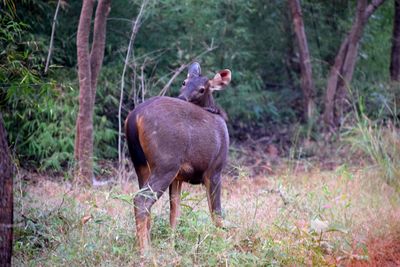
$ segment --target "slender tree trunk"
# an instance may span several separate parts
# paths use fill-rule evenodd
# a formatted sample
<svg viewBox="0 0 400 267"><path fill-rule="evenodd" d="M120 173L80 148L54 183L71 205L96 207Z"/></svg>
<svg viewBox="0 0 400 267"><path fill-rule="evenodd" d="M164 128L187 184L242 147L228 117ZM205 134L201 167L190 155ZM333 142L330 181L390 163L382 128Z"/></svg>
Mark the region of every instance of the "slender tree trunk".
<svg viewBox="0 0 400 267"><path fill-rule="evenodd" d="M10 152L8 147L6 135L6 131L4 127L1 112L0 114L0 182L0 266L11 266L12 251L13 215L13 168L10 156Z"/></svg>
<svg viewBox="0 0 400 267"><path fill-rule="evenodd" d="M285 53L285 68L287 75L288 84L291 88L295 88L296 84L295 83L295 77L300 76L300 68L295 51L295 39L294 35L295 35L293 28L293 21L290 8L289 7L289 0L285 7L287 10L283 13L285 17L282 26L284 30L287 34L286 33L285 48L286 46Z"/></svg>
<svg viewBox="0 0 400 267"><path fill-rule="evenodd" d="M324 120L329 129L334 129L335 127L334 118L335 120L334 111L334 105L336 93L337 85L338 84L341 66L347 51L348 37L342 43L333 65L331 68L328 79L326 92L325 99L325 103Z"/></svg>
<svg viewBox="0 0 400 267"><path fill-rule="evenodd" d="M92 163L93 145L92 139L93 131L93 118L92 110L90 110L92 100L91 97L91 71L90 64L89 41L91 20L94 4L94 0L84 0L83 3L78 27L77 38L78 73L80 90L79 99L79 108L76 126L75 155L77 166L77 173L76 182L87 184L91 183L93 172L93 161Z"/></svg>
<svg viewBox="0 0 400 267"><path fill-rule="evenodd" d="M84 184L91 184L93 176L93 116L97 81L104 55L105 40L106 32L106 19L109 13L111 0L100 0L97 7L94 26L92 50L89 52L89 40L94 3L94 0L84 0L83 2L77 35L77 44L78 70L80 93L79 98L79 109L76 127L75 152L75 158L77 166L76 182Z"/></svg>
<svg viewBox="0 0 400 267"><path fill-rule="evenodd" d="M359 43L361 39L363 31L369 18L378 7L383 4L384 0L373 0L368 4L368 0L358 0L355 19L351 29L346 37L343 41L335 60L334 64L331 68L328 79L325 100L325 108L323 116L326 127L332 131L334 131L340 124L344 113L348 95L347 88L351 81L354 71L358 53Z"/></svg>
<svg viewBox="0 0 400 267"><path fill-rule="evenodd" d="M294 28L299 49L300 59L301 84L301 88L303 92L304 98L304 113L306 120L312 119L315 109L314 96L315 98L315 90L314 83L312 77L312 69L310 55L308 47L308 44L304 28L303 17L301 8L299 0L289 0L289 4L292 16Z"/></svg>
<svg viewBox="0 0 400 267"><path fill-rule="evenodd" d="M345 112L349 110L348 97L348 91L347 89L352 79L358 54L359 43L361 39L363 30L365 27L367 20L364 15L368 2L367 0L359 0L357 4L357 8L355 21L349 34L346 43L347 44L345 57L342 59L341 76L337 83L336 92L335 105L336 109L336 113L334 113L334 126L337 127L341 125L344 117Z"/></svg>
<svg viewBox="0 0 400 267"><path fill-rule="evenodd" d="M400 0L394 0L395 8L394 20L393 25L393 31L392 44L391 55L390 72L391 80L394 81L400 81Z"/></svg>

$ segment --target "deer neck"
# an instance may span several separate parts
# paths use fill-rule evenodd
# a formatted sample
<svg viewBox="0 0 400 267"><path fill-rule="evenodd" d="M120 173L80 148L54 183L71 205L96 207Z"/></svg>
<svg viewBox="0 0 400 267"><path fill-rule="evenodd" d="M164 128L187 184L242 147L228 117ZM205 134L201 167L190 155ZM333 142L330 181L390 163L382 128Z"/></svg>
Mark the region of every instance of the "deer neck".
<svg viewBox="0 0 400 267"><path fill-rule="evenodd" d="M212 95L210 94L206 95L203 100L201 104L200 102L200 106L206 108L214 108L216 107L215 102Z"/></svg>

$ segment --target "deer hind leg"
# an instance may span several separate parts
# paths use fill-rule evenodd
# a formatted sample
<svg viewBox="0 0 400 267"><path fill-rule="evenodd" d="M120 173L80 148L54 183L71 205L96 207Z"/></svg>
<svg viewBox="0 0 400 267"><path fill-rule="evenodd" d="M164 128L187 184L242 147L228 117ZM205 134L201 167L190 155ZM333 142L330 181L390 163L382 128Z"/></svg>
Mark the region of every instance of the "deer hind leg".
<svg viewBox="0 0 400 267"><path fill-rule="evenodd" d="M170 186L169 185L170 205L170 224L172 229L176 229L177 219L179 218L180 214L180 201L182 185L182 181L174 180Z"/></svg>
<svg viewBox="0 0 400 267"><path fill-rule="evenodd" d="M135 214L137 238L139 245L140 253L143 255L150 247L150 229L151 221L150 212L153 205L169 186L173 180L178 170L174 170L162 174L155 172L151 174L147 182L143 186L138 194L134 197Z"/></svg>
<svg viewBox="0 0 400 267"><path fill-rule="evenodd" d="M221 173L217 173L203 180L206 188L208 204L212 219L214 223L217 227L222 227L223 225L222 220L221 197Z"/></svg>
<svg viewBox="0 0 400 267"><path fill-rule="evenodd" d="M135 203L134 208L136 224L137 238L139 245L140 249L149 247L149 243L150 237L149 239L150 225L150 221L149 216L144 215L140 214L140 210L138 210L139 205L136 204L143 200L140 200L135 198L134 203ZM144 185L148 180L150 176L151 171L147 164L145 165L135 165L135 169L138 179L139 189L142 189Z"/></svg>
<svg viewBox="0 0 400 267"><path fill-rule="evenodd" d="M151 172L149 167L147 166L149 165L135 165L135 170L138 178L139 188L141 189L145 183L146 183L150 176Z"/></svg>

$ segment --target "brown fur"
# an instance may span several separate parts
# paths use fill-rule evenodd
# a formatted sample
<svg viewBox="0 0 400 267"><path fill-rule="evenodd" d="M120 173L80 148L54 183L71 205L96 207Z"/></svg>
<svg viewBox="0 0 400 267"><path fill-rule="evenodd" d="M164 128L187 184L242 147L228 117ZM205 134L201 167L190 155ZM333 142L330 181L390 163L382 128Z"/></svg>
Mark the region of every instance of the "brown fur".
<svg viewBox="0 0 400 267"><path fill-rule="evenodd" d="M138 176L141 192L135 198L135 214L137 229L137 236L141 252L149 248L150 214L150 208L169 186L170 192L171 213L170 222L172 227L176 227L176 220L179 215L179 204L182 182L206 185L207 194L211 213L214 221L217 225L222 226L220 197L221 187L221 173L227 159L229 140L226 124L221 116L206 111L200 107L179 99L167 97L155 97L140 105L128 115L126 122L126 136L130 153Z"/></svg>

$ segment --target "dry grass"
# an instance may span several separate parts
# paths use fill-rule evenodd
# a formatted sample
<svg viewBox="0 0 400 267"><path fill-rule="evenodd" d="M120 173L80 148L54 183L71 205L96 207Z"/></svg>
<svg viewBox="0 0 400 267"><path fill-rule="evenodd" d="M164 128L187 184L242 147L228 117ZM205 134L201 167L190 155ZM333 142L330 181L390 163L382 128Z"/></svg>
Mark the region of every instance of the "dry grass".
<svg viewBox="0 0 400 267"><path fill-rule="evenodd" d="M370 223L376 228L368 232L368 236L365 242L365 246L369 256L368 261L362 260L355 254L357 256L350 257L344 261L349 266L400 266L400 227L398 223L400 219L400 210L396 209L389 217L381 218ZM359 248L354 251L362 253Z"/></svg>
<svg viewBox="0 0 400 267"><path fill-rule="evenodd" d="M166 194L156 203L152 211L153 217L152 239L153 249L147 260L149 265L198 265L202 266L217 265L344 265L366 265L374 263L390 266L399 254L399 229L395 227L400 215L400 202L398 193L378 179L379 173L367 168L349 168L343 165L332 171L325 171L315 168L308 172L296 172L281 170L279 174L249 177L244 167L233 176L225 177L223 188L223 206L227 228L223 230L213 227L208 212L204 189L200 186L185 185L182 197L183 212L177 232L172 232L168 226L168 199ZM37 183L17 183L17 220L21 221L16 236L14 265L33 265L54 266L66 264L111 266L134 265L140 263L135 245L133 208L130 200L137 187L135 181L99 189L73 188L66 183L62 183L39 177ZM35 232L32 228L41 230Z"/></svg>

